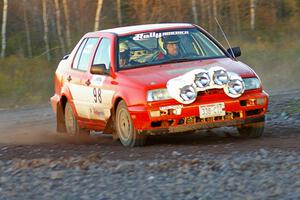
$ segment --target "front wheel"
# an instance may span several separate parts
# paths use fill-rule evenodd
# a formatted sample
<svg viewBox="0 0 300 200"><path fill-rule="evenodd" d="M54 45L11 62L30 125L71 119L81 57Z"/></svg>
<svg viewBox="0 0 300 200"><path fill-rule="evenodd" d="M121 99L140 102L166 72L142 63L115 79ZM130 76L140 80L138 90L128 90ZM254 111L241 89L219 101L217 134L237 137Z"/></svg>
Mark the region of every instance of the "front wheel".
<svg viewBox="0 0 300 200"><path fill-rule="evenodd" d="M127 147L142 146L145 144L146 140L146 136L138 134L137 130L135 129L133 124L129 113L125 102L124 101L120 101L117 108L116 115L116 129L117 135L123 145Z"/></svg>
<svg viewBox="0 0 300 200"><path fill-rule="evenodd" d="M241 137L246 138L257 138L261 137L264 131L264 126L265 122L255 122L257 123L253 123L245 125L239 128L238 127L238 131Z"/></svg>

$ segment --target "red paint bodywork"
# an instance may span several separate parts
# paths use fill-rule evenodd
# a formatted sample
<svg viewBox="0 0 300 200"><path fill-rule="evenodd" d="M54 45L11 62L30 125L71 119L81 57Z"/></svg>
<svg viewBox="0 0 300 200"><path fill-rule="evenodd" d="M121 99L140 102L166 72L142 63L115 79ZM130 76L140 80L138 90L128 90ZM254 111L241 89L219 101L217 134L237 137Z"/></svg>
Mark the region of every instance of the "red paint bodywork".
<svg viewBox="0 0 300 200"><path fill-rule="evenodd" d="M268 95L264 92L262 88L246 91L241 97L233 99L227 96L222 89L215 89L208 93L201 93L193 104L183 105L174 99L165 100L153 102L147 102L146 97L148 90L162 88L166 88L167 81L182 74L183 73L176 73L176 70L192 69L204 67L208 65L216 63L227 70L239 74L242 78L251 77L257 77L254 71L246 65L230 57L224 58L201 60L187 62L167 64L117 71L116 61L117 55L117 36L141 32L137 30L126 33L118 33L103 30L98 32L88 33L80 40L67 59L61 61L55 74L55 93L51 100L53 109L57 114L58 106L63 106L64 100L70 102L80 127L100 131L104 129L108 121L92 120L78 117L73 101L72 95L67 84L69 75L76 84L83 84L86 80L91 78L92 74L89 71L85 72L78 71L71 68L72 63L77 50L82 40L87 37L106 37L110 38L112 42L111 55L111 64L110 73L105 80L102 88L108 88L115 91L112 103L112 117L115 111L118 101L121 99L125 101L129 111L135 128L140 132L152 133L153 129L157 131L171 127L190 126L191 124L185 123L179 125L177 122L181 119L185 119L192 116L195 117L199 116L199 105L220 102L225 102L225 111L232 112L241 112L240 119L257 118L264 116L266 112L268 103ZM183 106L181 115L168 115L157 117L150 117L150 111L154 111L159 110L160 106L181 105ZM242 101L257 98L264 98L266 102L262 105L252 105L246 106L240 105ZM155 122L166 122L173 119L173 123L167 125L164 123L160 126L152 126ZM262 111L257 114L247 116L246 112L250 110L260 110ZM221 125L229 121L233 121L235 119L223 119L219 121ZM184 26L180 25L176 26L174 24L173 28L195 27L191 25ZM147 31L156 31L169 28L152 29L148 27ZM195 122L209 124L209 121ZM91 60L93 59L95 52L94 53ZM237 124L240 125L245 122ZM90 60L89 69L91 64Z"/></svg>

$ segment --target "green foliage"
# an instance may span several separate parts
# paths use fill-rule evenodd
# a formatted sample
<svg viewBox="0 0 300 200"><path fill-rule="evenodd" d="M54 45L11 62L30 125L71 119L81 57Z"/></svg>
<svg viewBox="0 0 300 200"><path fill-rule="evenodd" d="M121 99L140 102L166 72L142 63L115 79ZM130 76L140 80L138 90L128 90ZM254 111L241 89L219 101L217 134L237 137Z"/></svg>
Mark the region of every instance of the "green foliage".
<svg viewBox="0 0 300 200"><path fill-rule="evenodd" d="M297 7L300 8L300 0L296 0Z"/></svg>
<svg viewBox="0 0 300 200"><path fill-rule="evenodd" d="M14 56L10 56L10 57L0 60L0 107L13 107L17 105L38 104L47 102L53 92L53 77L54 69L51 64L44 60L40 59L30 59L22 58Z"/></svg>

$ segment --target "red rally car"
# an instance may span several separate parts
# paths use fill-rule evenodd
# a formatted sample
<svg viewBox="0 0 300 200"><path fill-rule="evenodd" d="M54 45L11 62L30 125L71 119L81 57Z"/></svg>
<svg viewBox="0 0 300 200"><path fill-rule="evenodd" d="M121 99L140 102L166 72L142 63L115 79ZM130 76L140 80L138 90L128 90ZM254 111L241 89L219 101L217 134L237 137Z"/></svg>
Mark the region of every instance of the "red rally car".
<svg viewBox="0 0 300 200"><path fill-rule="evenodd" d="M262 135L264 128L264 121L268 103L268 95L262 88L260 79L252 69L235 58L241 55L239 47L225 49L208 33L199 26L185 23L166 23L123 27L93 32L85 34L70 54L61 60L55 74L55 93L51 100L53 109L56 114L57 124L57 130L75 136L88 133L92 130L112 134L114 139L119 139L124 146L140 146L145 144L147 135L183 132L227 126L233 126L237 128L241 136L254 138Z"/></svg>

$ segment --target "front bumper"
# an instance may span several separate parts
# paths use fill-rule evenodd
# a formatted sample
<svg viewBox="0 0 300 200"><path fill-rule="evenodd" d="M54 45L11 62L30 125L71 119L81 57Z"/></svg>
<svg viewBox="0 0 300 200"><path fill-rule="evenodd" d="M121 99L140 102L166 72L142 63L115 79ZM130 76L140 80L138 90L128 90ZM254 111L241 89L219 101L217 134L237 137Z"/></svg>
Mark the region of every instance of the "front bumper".
<svg viewBox="0 0 300 200"><path fill-rule="evenodd" d="M224 127L235 126L237 127L243 125L253 123L264 122L265 120L265 116L261 116L257 117L253 117L245 119L237 119L228 121L224 121L204 123L198 123L187 125L185 125L171 126L167 128L163 128L148 130L141 130L137 131L141 134L152 135L175 133L185 132L197 130L215 128Z"/></svg>
<svg viewBox="0 0 300 200"><path fill-rule="evenodd" d="M148 106L128 106L129 111L134 125L138 132L144 134L159 134L183 132L201 129L206 129L229 126L240 126L251 123L259 122L263 122L268 103L268 95L262 91L255 90L246 92L239 98L233 99L220 92L201 95L198 95L197 99L194 103L187 105L183 105L172 99L164 101L148 103ZM199 106L206 104L217 103L219 102L224 102L225 106L224 110L227 114L225 116L219 117L200 118L199 110ZM181 108L180 113L172 112L173 110L162 111L161 109L172 106L180 106ZM150 113L152 111L160 111L161 115L153 117ZM255 100L257 99L264 99L263 103L258 104Z"/></svg>

